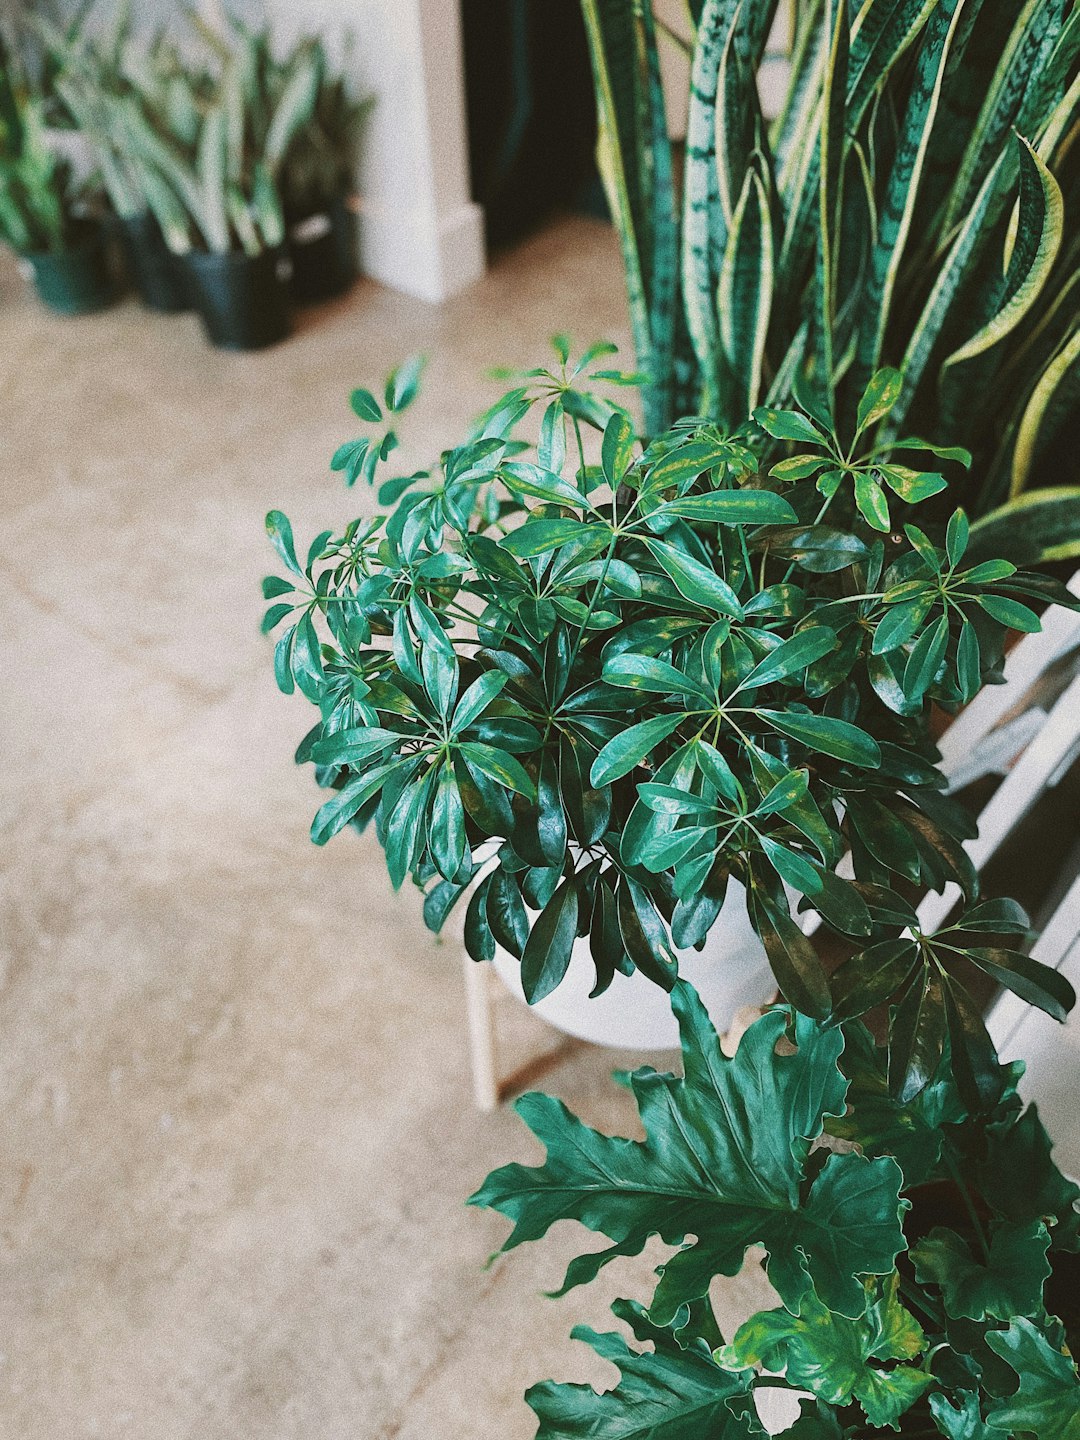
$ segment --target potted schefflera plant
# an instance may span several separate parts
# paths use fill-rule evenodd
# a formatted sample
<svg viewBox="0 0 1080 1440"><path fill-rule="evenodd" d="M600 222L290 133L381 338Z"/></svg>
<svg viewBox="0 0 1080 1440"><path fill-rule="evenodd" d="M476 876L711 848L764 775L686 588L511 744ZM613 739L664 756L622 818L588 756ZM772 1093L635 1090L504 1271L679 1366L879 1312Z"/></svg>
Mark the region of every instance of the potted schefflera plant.
<svg viewBox="0 0 1080 1440"><path fill-rule="evenodd" d="M739 428L690 417L641 444L629 413L601 392L637 378L606 368L610 346L592 347L576 365L559 337L556 362L502 396L434 471L379 480L420 373L415 362L351 401L370 431L340 447L332 466L377 488L387 514L315 537L301 562L287 518L272 511L267 526L287 572L264 581L278 683L317 704L320 716L296 754L332 792L312 824L315 842L373 823L395 885L413 875L432 929L463 903L465 944L477 962L514 954L530 1002L557 993L585 939L597 995L628 974L670 996L683 1038L684 1077L641 1071L631 1079L648 1137L641 1143L595 1135L547 1096L526 1096L518 1108L549 1150L545 1166L497 1171L475 1198L516 1222L508 1245L539 1237L556 1218L576 1218L612 1242L571 1265L567 1287L658 1236L674 1249L650 1303L616 1306L645 1349L590 1332L584 1337L624 1371L614 1391L543 1384L530 1393L543 1439L762 1435L755 1394L774 1387L810 1394L791 1440L861 1440L886 1428L980 1440L1074 1437L1080 1387L1067 1347L1080 1227L1074 1187L1055 1170L1038 1116L1016 1098L1017 1069L1000 1066L967 983L976 971L1062 1019L1074 1002L1071 986L1020 948L1028 920L1012 902L982 899L963 845L974 827L945 789L928 723L931 705L954 711L998 675L1007 630L1035 630L1046 602L1072 600L1056 582L978 553L964 513L918 523L948 492L944 475L906 462L939 452L920 437L885 438L903 377L887 368L873 374L844 434L811 396L784 410L762 406ZM704 947L734 896L743 896L781 996L725 1058L709 1011L681 973L680 950ZM762 1246L779 1303L723 1337L708 1302L710 1281L741 1269L750 1245ZM935 935L922 933L910 896L951 882L965 893L960 914ZM848 958L829 976L817 939ZM811 909L823 922L813 942L798 921ZM722 982L724 949L710 959Z"/></svg>
<svg viewBox="0 0 1080 1440"><path fill-rule="evenodd" d="M63 314L81 314L105 308L115 297L115 288L109 272L101 223L87 211L83 189L73 176L70 164L55 150L47 135L45 96L0 39L0 235L31 271L37 294L46 305Z"/></svg>

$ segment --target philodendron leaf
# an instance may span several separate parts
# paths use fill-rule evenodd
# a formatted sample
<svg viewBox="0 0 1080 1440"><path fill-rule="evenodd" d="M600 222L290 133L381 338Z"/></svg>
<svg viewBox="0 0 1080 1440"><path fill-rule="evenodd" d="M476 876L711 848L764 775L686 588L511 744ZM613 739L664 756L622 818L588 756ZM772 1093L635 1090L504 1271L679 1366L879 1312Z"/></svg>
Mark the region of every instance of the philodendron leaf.
<svg viewBox="0 0 1080 1440"><path fill-rule="evenodd" d="M595 1352L618 1367L622 1378L615 1388L600 1394L590 1386L547 1382L531 1387L525 1398L540 1420L536 1440L706 1440L745 1440L764 1435L748 1392L749 1375L733 1374L717 1365L703 1347L683 1349L656 1341L656 1353L632 1349L618 1333L600 1334L585 1326L577 1326L571 1336L588 1344Z"/></svg>
<svg viewBox="0 0 1080 1440"><path fill-rule="evenodd" d="M844 1440L852 1433L847 1427L842 1427L831 1407L821 1402L802 1400L799 1417L791 1427L781 1432L780 1440Z"/></svg>
<svg viewBox="0 0 1080 1440"><path fill-rule="evenodd" d="M911 1100L901 1103L890 1090L887 1073L887 1046L877 1046L869 1029L859 1021L844 1024L845 1044L841 1065L849 1079L847 1112L843 1116L826 1119L827 1133L858 1144L863 1153L872 1158L888 1153L900 1163L908 1186L921 1183L937 1172L947 1125L959 1125L967 1116L953 1079L947 1056L930 1083Z"/></svg>
<svg viewBox="0 0 1080 1440"><path fill-rule="evenodd" d="M735 1275L752 1243L766 1248L769 1277L787 1303L795 1305L807 1287L807 1273L828 1307L856 1317L866 1309L862 1276L889 1274L904 1243L899 1222L901 1171L891 1159L868 1160L854 1153L830 1156L811 1181L806 1167L812 1140L821 1133L824 1117L843 1112L846 1083L837 1066L843 1036L783 1008L772 1010L746 1030L734 1059L726 1058L704 1008L691 987L679 981L671 996L682 1036L684 1077L640 1069L629 1079L647 1136L643 1142L605 1136L581 1124L555 1097L530 1093L516 1107L548 1152L543 1166L510 1165L492 1173L470 1202L499 1210L515 1223L504 1250L541 1237L556 1220L572 1218L614 1242L610 1249L576 1258L567 1271L563 1290L592 1279L615 1254L638 1254L652 1234L681 1249L664 1265L649 1316L658 1324L670 1323L682 1305L704 1296L714 1275ZM776 1045L793 1026L795 1053L777 1053Z"/></svg>
<svg viewBox="0 0 1080 1440"><path fill-rule="evenodd" d="M1000 1223L991 1236L989 1257L985 1263L975 1258L965 1239L953 1230L936 1226L911 1251L918 1281L939 1286L948 1315L983 1321L987 1316L1002 1320L1036 1313L1041 1305L1043 1284L1052 1269L1045 1255L1051 1241L1045 1226L1040 1221L1025 1223L1007 1222Z"/></svg>
<svg viewBox="0 0 1080 1440"><path fill-rule="evenodd" d="M935 1393L929 1397L930 1408L939 1430L950 1440L999 1440L999 1433L992 1431L982 1422L978 1393L969 1391L959 1391L955 1398L960 1402L957 1409L941 1393Z"/></svg>
<svg viewBox="0 0 1080 1440"><path fill-rule="evenodd" d="M718 1351L719 1362L734 1369L759 1365L770 1371L782 1372L794 1386L804 1387L829 1404L846 1405L857 1399L872 1425L898 1428L895 1422L931 1384L931 1375L910 1363L925 1349L925 1336L916 1319L898 1300L899 1277L894 1274L877 1295L870 1294L865 1313L852 1319L830 1311L811 1289L803 1296L797 1315L782 1308L757 1314L739 1328L731 1344Z"/></svg>
<svg viewBox="0 0 1080 1440"><path fill-rule="evenodd" d="M992 1331L985 1337L991 1348L1017 1372L1021 1383L1014 1394L994 1402L987 1411L986 1422L992 1433L1011 1437L1031 1435L1039 1440L1080 1440L1080 1379L1073 1361L1054 1348L1029 1319L1015 1318L1006 1331Z"/></svg>

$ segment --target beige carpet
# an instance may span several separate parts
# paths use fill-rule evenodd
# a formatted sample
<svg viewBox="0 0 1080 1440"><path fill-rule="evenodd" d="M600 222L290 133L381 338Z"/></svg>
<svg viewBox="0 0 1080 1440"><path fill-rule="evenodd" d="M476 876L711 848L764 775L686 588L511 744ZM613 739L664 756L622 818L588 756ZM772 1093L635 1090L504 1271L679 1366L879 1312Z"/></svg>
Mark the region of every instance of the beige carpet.
<svg viewBox="0 0 1080 1440"><path fill-rule="evenodd" d="M415 892L392 893L374 840L347 834L319 852L306 837L319 792L290 755L312 719L307 703L275 692L270 643L259 635L259 578L274 566L261 526L267 508L283 507L303 539L372 505L328 473L331 450L355 431L346 396L419 348L432 355L425 394L408 423L402 463L423 464L498 392L482 373L492 363L537 363L550 330L626 341L620 264L611 232L588 221L560 223L497 265L482 284L441 310L362 284L341 304L308 314L294 340L264 355L236 356L207 349L192 317L153 317L129 301L105 315L65 321L41 312L10 267L0 272L0 430L5 618L0 634L0 1077L0 1436L31 1440L525 1440L536 1428L521 1392L544 1376L611 1383L615 1373L566 1338L578 1318L607 1329L604 1306L615 1293L643 1294L650 1264L625 1262L590 1291L546 1301L579 1237L572 1228L484 1269L507 1226L461 1203L493 1165L535 1153L510 1112L482 1118L470 1106L459 954L424 931ZM629 1057L582 1048L567 1055L543 1081L595 1123L625 1128L627 1099L605 1077ZM506 1001L507 1053L521 1057L550 1044L550 1033Z"/></svg>

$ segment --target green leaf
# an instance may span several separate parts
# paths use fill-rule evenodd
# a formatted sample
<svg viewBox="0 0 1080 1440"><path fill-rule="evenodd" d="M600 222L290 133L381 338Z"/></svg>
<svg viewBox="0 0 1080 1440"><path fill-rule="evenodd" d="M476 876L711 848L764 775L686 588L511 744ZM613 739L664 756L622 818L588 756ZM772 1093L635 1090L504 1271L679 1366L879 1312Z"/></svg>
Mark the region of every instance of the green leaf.
<svg viewBox="0 0 1080 1440"><path fill-rule="evenodd" d="M458 751L468 764L506 788L521 794L530 800L535 799L536 788L531 778L522 765L511 755L501 748L476 742L466 742L458 745Z"/></svg>
<svg viewBox="0 0 1080 1440"><path fill-rule="evenodd" d="M664 504L654 513L660 516L675 516L696 521L726 525L742 525L788 524L797 520L796 513L788 501L779 495L767 490L745 488L740 490L715 490L703 495L694 495Z"/></svg>
<svg viewBox="0 0 1080 1440"><path fill-rule="evenodd" d="M374 423L379 422L382 418L382 410L371 391L361 387L353 390L350 396L350 405L354 412L360 419Z"/></svg>
<svg viewBox="0 0 1080 1440"><path fill-rule="evenodd" d="M507 682L508 676L496 671L488 671L471 684L458 701L451 721L450 730L452 734L456 735L467 729L484 711L501 692Z"/></svg>
<svg viewBox="0 0 1080 1440"><path fill-rule="evenodd" d="M947 1125L958 1125L968 1114L960 1099L949 1061L945 1058L928 1085L910 1100L899 1101L890 1090L887 1072L888 1049L877 1045L867 1027L858 1021L844 1024L845 1046L842 1063L849 1080L847 1114L826 1122L828 1133L857 1144L870 1159L891 1154L900 1164L908 1187L922 1182L935 1173L940 1161Z"/></svg>
<svg viewBox="0 0 1080 1440"><path fill-rule="evenodd" d="M690 695L709 704L713 703L712 695L698 681L664 661L637 654L621 653L604 664L603 679L610 684L631 689L668 695Z"/></svg>
<svg viewBox="0 0 1080 1440"><path fill-rule="evenodd" d="M1009 628L1027 633L1036 633L1042 628L1039 616L1028 607L1017 601L1008 597L995 595L983 595L978 597L978 603L983 610L1001 624Z"/></svg>
<svg viewBox="0 0 1080 1440"><path fill-rule="evenodd" d="M784 1299L793 1304L806 1291L806 1266L818 1292L831 1308L856 1317L865 1311L864 1275L890 1273L903 1241L899 1223L899 1170L891 1160L868 1161L856 1154L830 1155L812 1181L806 1171L811 1142L821 1131L823 1117L843 1112L846 1085L836 1065L843 1041L838 1033L781 1010L771 1011L747 1029L732 1060L724 1055L707 1014L691 988L681 981L671 995L682 1038L684 1077L640 1070L628 1078L647 1134L643 1142L604 1136L578 1122L558 1099L540 1094L525 1095L515 1107L548 1150L545 1164L534 1168L513 1164L493 1173L470 1202L499 1210L515 1223L503 1250L542 1236L555 1221L571 1217L613 1241L613 1248L573 1261L563 1288L589 1281L616 1254L638 1254L652 1234L681 1249L666 1262L649 1313L655 1324L667 1324L683 1306L705 1294L714 1275L738 1273L749 1245L761 1244L769 1254L768 1275ZM778 1054L776 1044L792 1023L797 1050Z"/></svg>
<svg viewBox="0 0 1080 1440"><path fill-rule="evenodd" d="M502 549L514 556L521 558L533 558L550 552L572 541L580 540L595 533L598 527L570 519L547 519L530 517L520 526L498 542Z"/></svg>
<svg viewBox="0 0 1080 1440"><path fill-rule="evenodd" d="M877 742L864 731L848 722L826 716L792 711L778 711L761 709L756 714L782 733L816 751L861 768L878 768L881 763L881 753Z"/></svg>
<svg viewBox="0 0 1080 1440"><path fill-rule="evenodd" d="M892 998L910 976L919 958L918 948L914 941L901 937L884 940L845 961L831 976L832 1018L836 1023L857 1017Z"/></svg>
<svg viewBox="0 0 1080 1440"><path fill-rule="evenodd" d="M629 416L623 410L616 410L612 414L605 428L602 444L602 467L609 485L615 491L621 483L632 462L635 439L633 426Z"/></svg>
<svg viewBox="0 0 1080 1440"><path fill-rule="evenodd" d="M454 881L466 856L467 846L464 809L452 765L445 764L439 769L431 812L428 841L431 854L440 875L447 880Z"/></svg>
<svg viewBox="0 0 1080 1440"><path fill-rule="evenodd" d="M996 1226L990 1237L990 1253L985 1262L975 1259L966 1240L953 1230L937 1227L919 1240L910 1253L918 1283L938 1285L949 1316L981 1320L991 1317L1007 1322L1015 1316L1036 1314L1041 1306L1044 1281L1052 1271L1046 1253L1051 1239L1042 1222L1017 1223L1005 1221Z"/></svg>
<svg viewBox="0 0 1080 1440"><path fill-rule="evenodd" d="M405 361L394 370L387 381L385 389L385 399L387 407L394 413L402 411L412 403L418 393L420 380L425 361L424 355L414 355ZM369 418L381 418L377 415Z"/></svg>
<svg viewBox="0 0 1080 1440"><path fill-rule="evenodd" d="M657 1343L655 1352L632 1350L617 1333L599 1334L584 1326L576 1326L571 1337L588 1343L598 1355L618 1366L621 1378L617 1386L600 1394L590 1386L544 1382L529 1389L525 1398L540 1422L535 1440L706 1440L749 1440L762 1434L752 1403L736 1414L728 1402L746 1394L748 1377L730 1374L699 1349L680 1349L673 1339L667 1346Z"/></svg>
<svg viewBox="0 0 1080 1440"><path fill-rule="evenodd" d="M562 980L569 965L577 932L579 900L576 880L571 876L560 884L536 920L522 954L521 971L522 986L528 1003L533 1004L543 999L555 989Z"/></svg>
<svg viewBox="0 0 1080 1440"><path fill-rule="evenodd" d="M930 1408L939 1429L949 1440L999 1440L982 1422L978 1393L958 1390L955 1397L960 1403L960 1408L954 1408L942 1393L936 1392L929 1397Z"/></svg>
<svg viewBox="0 0 1080 1440"><path fill-rule="evenodd" d="M1019 565L1041 564L1080 557L1080 486L1063 486L1056 489L1042 489L1030 491L981 517L972 526L970 547L971 555L985 557L1003 557Z"/></svg>
<svg viewBox="0 0 1080 1440"><path fill-rule="evenodd" d="M605 744L593 763L590 774L591 785L599 788L629 773L644 761L658 745L675 731L685 718L683 714L657 716L632 726L614 737Z"/></svg>
<svg viewBox="0 0 1080 1440"><path fill-rule="evenodd" d="M715 571L669 544L650 538L645 541L650 552L671 578L681 594L696 604L734 618L742 618L742 608L734 591Z"/></svg>
<svg viewBox="0 0 1080 1440"><path fill-rule="evenodd" d="M1055 1019L1064 1022L1075 1004L1076 994L1068 979L1060 972L1022 952L995 947L966 949L965 953L972 962L1030 1004L1037 1006Z"/></svg>
<svg viewBox="0 0 1080 1440"><path fill-rule="evenodd" d="M288 519L280 510L272 510L267 514L265 522L267 533L274 547L287 567L298 576L303 577L303 571L296 556L292 528Z"/></svg>
<svg viewBox="0 0 1080 1440"><path fill-rule="evenodd" d="M1008 1436L1028 1433L1040 1440L1080 1440L1080 1378L1072 1361L1055 1348L1029 1319L1014 1318L1006 1331L991 1331L985 1336L990 1348L1015 1370L1021 1381L1014 1395L992 1401L986 1415L987 1427Z"/></svg>
<svg viewBox="0 0 1080 1440"><path fill-rule="evenodd" d="M323 845L346 825L363 805L378 792L388 779L400 766L395 760L349 782L319 809L312 823L311 838L316 845Z"/></svg>
<svg viewBox="0 0 1080 1440"><path fill-rule="evenodd" d="M778 439L814 443L827 446L827 438L813 422L799 412L788 410L779 410L768 406L756 408L752 415L753 420L772 437Z"/></svg>
<svg viewBox="0 0 1080 1440"><path fill-rule="evenodd" d="M949 562L952 567L956 567L959 563L967 549L970 531L970 527L966 516L963 510L957 509L950 518L947 528L946 537L946 550Z"/></svg>
<svg viewBox="0 0 1080 1440"><path fill-rule="evenodd" d="M753 925L764 945L776 980L785 997L803 1013L821 1019L828 1015L830 1006L828 983L821 961L813 944L791 917L786 907L771 903L758 886L752 885L749 892L750 912Z"/></svg>
<svg viewBox="0 0 1080 1440"><path fill-rule="evenodd" d="M758 1313L739 1328L730 1344L717 1353L722 1364L736 1369L761 1366L772 1372L782 1372L792 1386L807 1389L830 1405L846 1405L857 1399L872 1426L892 1426L933 1382L928 1372L908 1364L925 1349L925 1335L913 1315L898 1301L899 1276L892 1276L876 1298L871 1297L865 1313L852 1319L831 1312L811 1290L803 1296L797 1314L781 1309Z"/></svg>
<svg viewBox="0 0 1080 1440"><path fill-rule="evenodd" d="M903 682L904 693L912 701L918 701L933 683L944 661L949 635L948 615L942 615L935 623L921 634L912 649L904 669Z"/></svg>
<svg viewBox="0 0 1080 1440"><path fill-rule="evenodd" d="M878 370L871 378L858 404L856 434L861 435L866 429L886 416L894 406L901 392L903 379L901 372L893 368L887 367Z"/></svg>
<svg viewBox="0 0 1080 1440"><path fill-rule="evenodd" d="M740 681L735 691L754 689L789 678L837 648L840 641L834 631L823 625L804 628L775 648Z"/></svg>
<svg viewBox="0 0 1080 1440"><path fill-rule="evenodd" d="M868 525L879 532L886 533L890 527L890 520L887 500L881 487L874 478L873 473L857 472L854 477L854 490L856 505Z"/></svg>
<svg viewBox="0 0 1080 1440"><path fill-rule="evenodd" d="M892 1092L900 1103L910 1101L928 1085L941 1062L946 1033L946 1012L941 980L936 968L927 965L921 977L914 982L892 1016L889 1039L889 1079Z"/></svg>
<svg viewBox="0 0 1080 1440"><path fill-rule="evenodd" d="M264 599L271 599L281 595L295 592L295 586L290 582L282 577L276 576L266 576L262 582L262 594Z"/></svg>
<svg viewBox="0 0 1080 1440"><path fill-rule="evenodd" d="M1080 1212L1076 1209L1080 1196L1080 1185L1065 1177L1053 1161L1051 1141L1038 1116L1037 1107L1031 1105L1020 1114L989 1125L986 1130L987 1146L986 1158L978 1172L980 1190L994 1211L1005 1218L1022 1222L1053 1217L1050 1227L1055 1245L1066 1250L1080 1251Z"/></svg>

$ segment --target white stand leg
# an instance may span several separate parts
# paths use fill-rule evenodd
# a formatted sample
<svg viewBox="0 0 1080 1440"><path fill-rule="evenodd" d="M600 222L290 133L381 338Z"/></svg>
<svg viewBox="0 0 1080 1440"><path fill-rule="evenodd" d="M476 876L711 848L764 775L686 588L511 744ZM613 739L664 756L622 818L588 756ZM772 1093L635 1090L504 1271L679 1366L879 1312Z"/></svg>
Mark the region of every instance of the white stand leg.
<svg viewBox="0 0 1080 1440"><path fill-rule="evenodd" d="M496 1044L490 982L489 966L472 961L468 954L463 954L463 961L472 1074L475 1104L481 1112L488 1113L496 1109L499 1101L499 1089L496 1076Z"/></svg>

